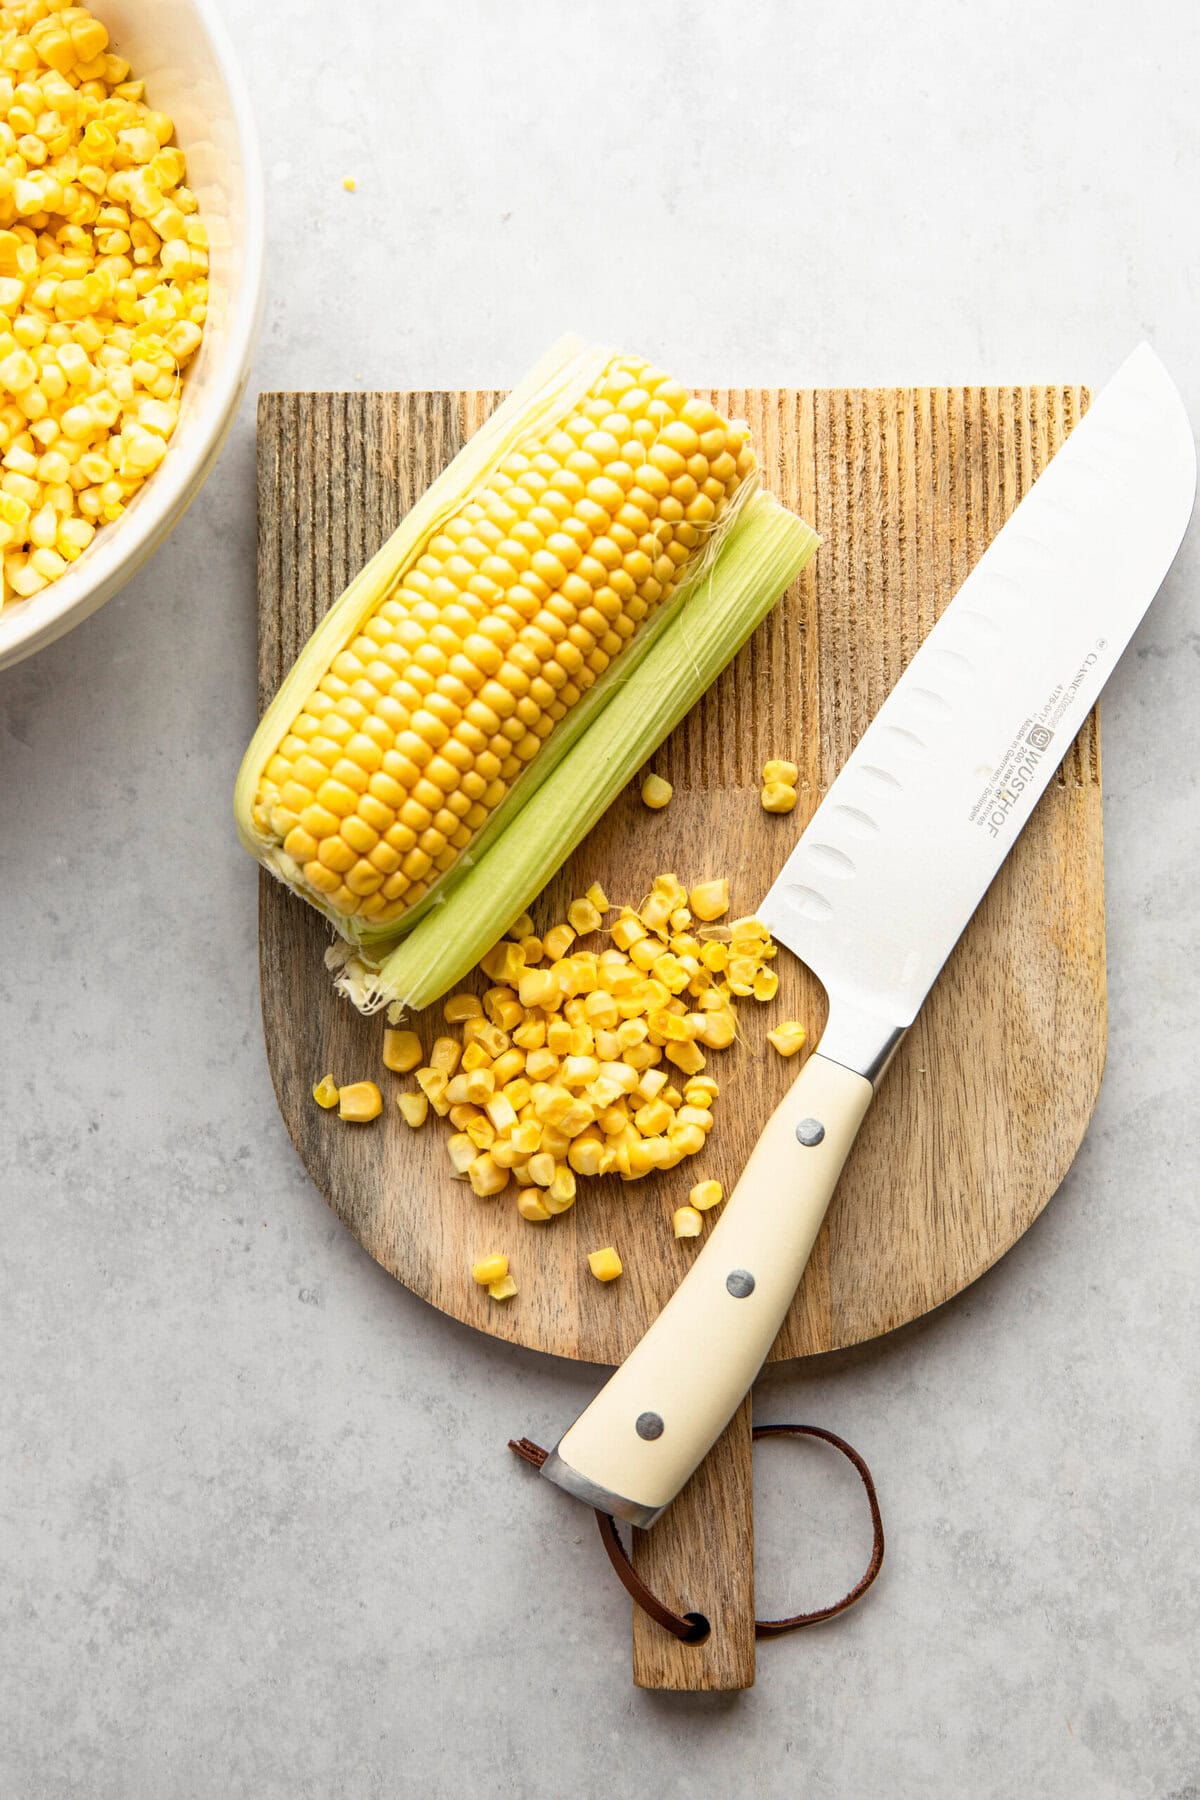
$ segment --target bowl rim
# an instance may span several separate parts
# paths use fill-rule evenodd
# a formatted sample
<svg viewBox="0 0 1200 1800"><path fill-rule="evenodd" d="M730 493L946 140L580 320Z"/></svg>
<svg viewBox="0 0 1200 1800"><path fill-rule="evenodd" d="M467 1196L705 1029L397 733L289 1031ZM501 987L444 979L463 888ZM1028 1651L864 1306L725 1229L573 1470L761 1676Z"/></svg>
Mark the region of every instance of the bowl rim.
<svg viewBox="0 0 1200 1800"><path fill-rule="evenodd" d="M164 540L203 485L223 445L248 382L264 299L265 197L260 147L249 93L224 22L213 0L189 0L228 96L241 172L244 211L240 287L229 317L221 358L203 403L211 425L173 462L170 455L142 491L141 504L123 520L108 547L108 568L88 569L86 557L58 580L25 601L11 601L0 608L0 671L49 645L91 615L116 594Z"/></svg>

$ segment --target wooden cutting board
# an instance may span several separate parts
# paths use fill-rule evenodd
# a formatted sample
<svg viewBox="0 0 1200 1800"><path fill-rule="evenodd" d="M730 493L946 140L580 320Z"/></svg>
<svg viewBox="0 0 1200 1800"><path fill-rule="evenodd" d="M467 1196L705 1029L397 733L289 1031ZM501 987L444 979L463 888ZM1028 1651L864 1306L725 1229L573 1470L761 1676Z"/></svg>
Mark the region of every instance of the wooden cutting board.
<svg viewBox="0 0 1200 1800"><path fill-rule="evenodd" d="M1083 388L713 391L722 413L748 419L768 485L822 533L819 555L707 696L652 761L676 788L668 810L650 814L631 788L576 853L534 914L545 925L597 878L616 902L637 902L664 868L688 881L727 873L736 912L751 912L807 818L935 619L1087 404ZM916 1318L971 1283L1018 1239L1063 1179L1099 1091L1106 1039L1099 725L1093 713L939 981L869 1114L773 1357L796 1358L856 1343ZM507 1197L484 1203L450 1176L440 1121L413 1134L393 1106L370 1128L347 1127L311 1102L313 1080L377 1078L389 1096L409 1084L381 1069L382 1019L365 1020L334 996L323 962L325 923L264 874L260 891L260 973L268 1057L283 1117L319 1190L372 1256L419 1295L477 1328L540 1350L610 1365L625 1357L686 1271L699 1246L672 1239L669 1216L694 1180L714 1175L731 1188L761 1126L797 1071L764 1043L769 1023L797 1016L817 1041L826 1011L820 985L782 949L778 1001L741 1010L747 1042L709 1059L722 1089L708 1150L677 1169L634 1184L590 1183L576 1207L546 1226L523 1222ZM502 396L494 393L265 394L259 402L259 701L264 707L325 609ZM714 1630L705 1646L682 1646L637 1614L634 1675L642 1686L741 1687L753 1681L749 1406L665 1519L634 1545L639 1567L671 1604L708 1615ZM765 815L756 797L763 762L780 755L801 766L800 806L789 818ZM520 1297L498 1306L469 1280L469 1263L495 1249L509 1252ZM627 1272L603 1287L588 1274L584 1253L617 1245ZM441 1019L434 1008L415 1022L428 1048Z"/></svg>

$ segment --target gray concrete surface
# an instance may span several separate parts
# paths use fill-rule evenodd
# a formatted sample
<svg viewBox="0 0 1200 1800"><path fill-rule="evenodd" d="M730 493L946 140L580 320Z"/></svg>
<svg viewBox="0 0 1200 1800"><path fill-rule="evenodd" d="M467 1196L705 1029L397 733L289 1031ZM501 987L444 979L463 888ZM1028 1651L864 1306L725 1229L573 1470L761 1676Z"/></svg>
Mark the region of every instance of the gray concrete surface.
<svg viewBox="0 0 1200 1800"><path fill-rule="evenodd" d="M757 1689L739 1698L653 1697L630 1688L627 1603L606 1572L589 1518L512 1467L502 1442L513 1427L547 1440L593 1390L595 1372L506 1350L436 1316L370 1265L306 1182L274 1108L259 1037L253 875L230 830L230 785L253 719L254 421L249 401L216 475L169 545L101 615L0 681L0 1269L0 1793L8 1800L332 1800L336 1796L804 1796L806 1800L1196 1800L1200 1771L1196 1654L1197 1131L1194 1105L1198 712L1195 534L1113 683L1104 713L1112 1046L1097 1117L1070 1178L1035 1230L973 1292L893 1339L763 1383L760 1418L827 1421L863 1447L880 1479L892 1554L872 1599L840 1625L763 1648ZM1200 419L1197 14L1183 5L1083 0L1039 8L667 4L379 5L377 0L224 0L257 101L269 186L271 283L255 387L507 383L567 325L648 349L684 377L818 383L1102 378L1141 334L1156 341ZM858 1495L815 1452L761 1459L759 1589L767 1607L821 1597L852 1573L866 1546Z"/></svg>

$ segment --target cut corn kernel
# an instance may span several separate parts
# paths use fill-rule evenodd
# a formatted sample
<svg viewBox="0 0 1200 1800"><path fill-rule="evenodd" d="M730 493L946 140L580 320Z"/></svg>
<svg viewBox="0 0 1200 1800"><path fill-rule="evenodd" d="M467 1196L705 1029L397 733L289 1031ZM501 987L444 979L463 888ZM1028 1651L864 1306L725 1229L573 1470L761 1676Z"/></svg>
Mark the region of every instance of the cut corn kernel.
<svg viewBox="0 0 1200 1800"><path fill-rule="evenodd" d="M714 1180L708 1180L697 1184L689 1191L689 1204L700 1212L709 1210L722 1203L725 1194L721 1182Z"/></svg>
<svg viewBox="0 0 1200 1800"><path fill-rule="evenodd" d="M786 1021L766 1033L768 1040L781 1055L788 1057L795 1055L805 1044L807 1037L806 1029L798 1021Z"/></svg>
<svg viewBox="0 0 1200 1800"><path fill-rule="evenodd" d="M471 1018L482 1016L483 1009L477 996L471 993L455 993L446 998L443 1008L443 1017L448 1024L462 1023Z"/></svg>
<svg viewBox="0 0 1200 1800"><path fill-rule="evenodd" d="M576 934L574 928L568 924L559 924L545 934L542 941L545 955L555 962L565 957L573 944Z"/></svg>
<svg viewBox="0 0 1200 1800"><path fill-rule="evenodd" d="M548 1010L554 1006L561 993L558 977L549 970L530 970L520 975L518 990L520 1004L527 1009L541 1007Z"/></svg>
<svg viewBox="0 0 1200 1800"><path fill-rule="evenodd" d="M778 783L795 788L798 781L799 770L795 763L779 759L772 759L767 761L762 770L762 778L764 786Z"/></svg>
<svg viewBox="0 0 1200 1800"><path fill-rule="evenodd" d="M434 1110L441 1116L445 1116L449 1111L452 1103L444 1097L450 1080L445 1073L431 1067L423 1067L416 1071L415 1078L421 1090L427 1097Z"/></svg>
<svg viewBox="0 0 1200 1800"><path fill-rule="evenodd" d="M339 1118L354 1122L368 1122L379 1116L383 1109L382 1095L377 1085L369 1080L340 1087L338 1101Z"/></svg>
<svg viewBox="0 0 1200 1800"><path fill-rule="evenodd" d="M488 1286L503 1279L509 1272L509 1259L505 1254L495 1253L481 1259L471 1266L472 1279L481 1286Z"/></svg>
<svg viewBox="0 0 1200 1800"><path fill-rule="evenodd" d="M511 1274L507 1274L501 1278L488 1284L488 1293L493 1300L502 1301L509 1299L518 1293L517 1285Z"/></svg>
<svg viewBox="0 0 1200 1800"><path fill-rule="evenodd" d="M497 1165L489 1153L485 1151L476 1157L467 1170L468 1179L474 1193L481 1198L493 1197L503 1191L509 1180L509 1171Z"/></svg>
<svg viewBox="0 0 1200 1800"><path fill-rule="evenodd" d="M415 1130L425 1124L428 1115L429 1101L425 1094L404 1093L397 1097L397 1104L406 1123Z"/></svg>
<svg viewBox="0 0 1200 1800"><path fill-rule="evenodd" d="M479 1151L472 1138L463 1131L452 1134L447 1141L447 1152L456 1172L461 1175L466 1174L478 1155Z"/></svg>
<svg viewBox="0 0 1200 1800"><path fill-rule="evenodd" d="M568 908L567 918L570 925L578 935L583 936L599 929L602 923L601 913L588 898L581 898L573 901Z"/></svg>
<svg viewBox="0 0 1200 1800"><path fill-rule="evenodd" d="M326 1075L312 1090L313 1098L320 1107L327 1110L332 1108L338 1104L339 1096L339 1089L332 1075Z"/></svg>
<svg viewBox="0 0 1200 1800"><path fill-rule="evenodd" d="M388 1069L398 1073L409 1073L421 1064L423 1054L419 1038L415 1031L387 1028L384 1033L383 1062Z"/></svg>
<svg viewBox="0 0 1200 1800"><path fill-rule="evenodd" d="M643 803L652 810L658 810L666 807L673 795L673 787L666 779L652 773L644 779L640 792Z"/></svg>
<svg viewBox="0 0 1200 1800"><path fill-rule="evenodd" d="M616 1249L610 1246L588 1253L587 1259L591 1272L596 1279L602 1282L608 1282L622 1275L623 1267Z"/></svg>
<svg viewBox="0 0 1200 1800"><path fill-rule="evenodd" d="M543 1222L554 1216L546 1202L543 1191L536 1187L523 1188L518 1194L516 1201L517 1209L522 1217L532 1222Z"/></svg>
<svg viewBox="0 0 1200 1800"><path fill-rule="evenodd" d="M795 787L779 781L764 784L761 794L761 803L764 810L776 814L787 814L797 805L798 795Z"/></svg>
<svg viewBox="0 0 1200 1800"><path fill-rule="evenodd" d="M689 905L692 915L704 922L712 922L729 910L729 892L728 881L723 878L705 882L691 889L689 896Z"/></svg>
<svg viewBox="0 0 1200 1800"><path fill-rule="evenodd" d="M586 892L586 898L601 915L610 909L610 903L602 886L598 882L590 884Z"/></svg>
<svg viewBox="0 0 1200 1800"><path fill-rule="evenodd" d="M672 1217L672 1222L674 1235L677 1239L697 1237L704 1227L701 1213L690 1205L676 1209Z"/></svg>
<svg viewBox="0 0 1200 1800"><path fill-rule="evenodd" d="M458 1041L449 1037L440 1037L435 1041L430 1057L430 1065L433 1069L443 1072L449 1077L455 1073L462 1055L462 1047Z"/></svg>

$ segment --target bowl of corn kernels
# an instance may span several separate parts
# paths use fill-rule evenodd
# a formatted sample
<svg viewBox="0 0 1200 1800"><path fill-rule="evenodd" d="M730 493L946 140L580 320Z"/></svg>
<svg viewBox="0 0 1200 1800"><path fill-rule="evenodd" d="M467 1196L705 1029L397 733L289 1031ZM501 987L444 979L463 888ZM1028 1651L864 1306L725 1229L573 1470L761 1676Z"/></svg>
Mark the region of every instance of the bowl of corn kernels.
<svg viewBox="0 0 1200 1800"><path fill-rule="evenodd" d="M167 535L204 482L231 424L248 375L261 301L263 216L260 169L249 104L213 0L95 0L87 7L62 0L0 0L0 669L54 640L103 604Z"/></svg>

